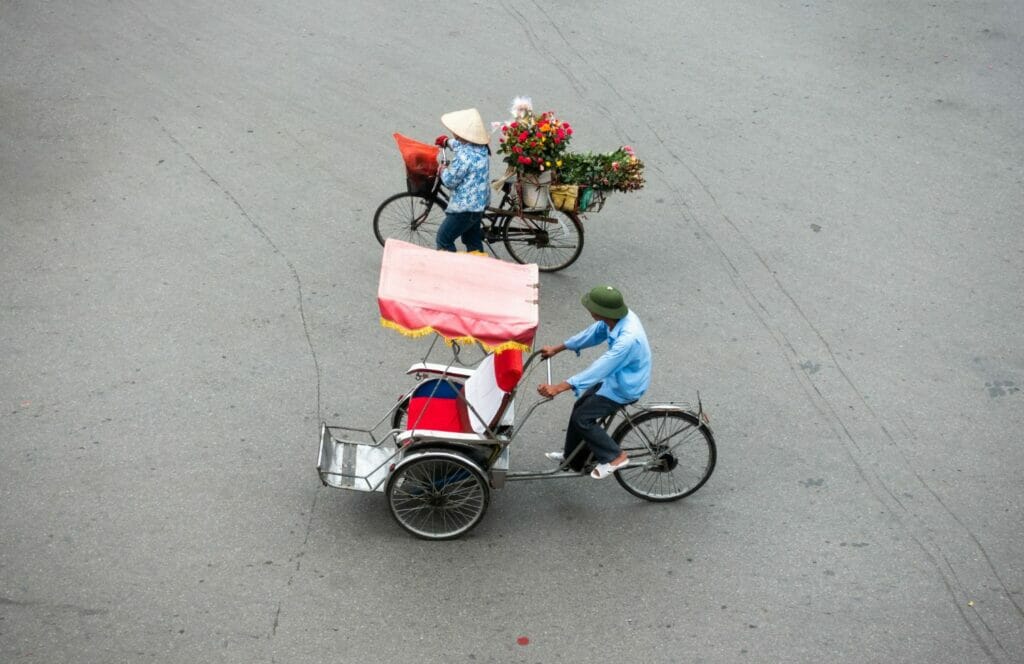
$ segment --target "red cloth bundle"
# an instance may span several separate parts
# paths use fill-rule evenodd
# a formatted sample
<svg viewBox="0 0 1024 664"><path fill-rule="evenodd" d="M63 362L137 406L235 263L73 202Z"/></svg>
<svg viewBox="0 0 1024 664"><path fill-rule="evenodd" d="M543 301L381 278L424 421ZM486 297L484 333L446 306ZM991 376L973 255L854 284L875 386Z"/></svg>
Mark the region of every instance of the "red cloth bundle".
<svg viewBox="0 0 1024 664"><path fill-rule="evenodd" d="M510 392L516 387L523 374L523 368L522 351L515 349L511 349L498 352L495 354L494 367L497 385L503 392Z"/></svg>
<svg viewBox="0 0 1024 664"><path fill-rule="evenodd" d="M439 147L419 142L395 132L393 136L402 155L408 174L435 177L438 170L437 158Z"/></svg>

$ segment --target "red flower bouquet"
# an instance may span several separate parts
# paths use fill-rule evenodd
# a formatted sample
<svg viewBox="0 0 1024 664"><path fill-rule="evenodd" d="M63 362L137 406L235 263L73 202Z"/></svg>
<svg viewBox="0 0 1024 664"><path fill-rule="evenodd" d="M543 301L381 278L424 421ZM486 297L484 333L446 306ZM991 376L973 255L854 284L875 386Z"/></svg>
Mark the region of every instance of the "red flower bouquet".
<svg viewBox="0 0 1024 664"><path fill-rule="evenodd" d="M553 111L547 111L538 116L534 115L531 109L521 109L515 118L502 125L498 153L505 155L504 161L517 171L538 173L550 170L557 170L562 164L562 159L567 151L573 131L569 123L560 121Z"/></svg>

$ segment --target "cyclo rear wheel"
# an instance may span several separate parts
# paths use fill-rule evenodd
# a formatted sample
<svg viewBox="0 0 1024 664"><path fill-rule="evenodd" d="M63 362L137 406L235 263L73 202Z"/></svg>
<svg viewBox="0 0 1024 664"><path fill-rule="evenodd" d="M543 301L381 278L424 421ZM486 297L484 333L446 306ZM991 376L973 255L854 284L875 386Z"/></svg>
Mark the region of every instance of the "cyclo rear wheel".
<svg viewBox="0 0 1024 664"><path fill-rule="evenodd" d="M392 414L391 427L393 429L403 430L407 428L407 419L410 400L407 396L396 406Z"/></svg>
<svg viewBox="0 0 1024 664"><path fill-rule="evenodd" d="M430 540L444 540L456 538L468 532L480 522L489 504L489 485L478 465L459 454L441 450L422 452L409 460L398 465L388 478L385 490L391 514L403 529L417 537Z"/></svg>
<svg viewBox="0 0 1024 664"><path fill-rule="evenodd" d="M551 272L563 269L574 263L582 251L584 240L583 226L577 214L559 211L551 211L551 213L543 215L529 213L522 216L511 214L507 216L502 225L501 234L505 248L513 259L520 264L536 263L541 272Z"/></svg>
<svg viewBox="0 0 1024 664"><path fill-rule="evenodd" d="M375 236L382 246L389 237L412 243L422 247L435 248L437 231L445 216L445 206L443 202L429 194L413 192L401 192L384 200L374 214L373 225Z"/></svg>
<svg viewBox="0 0 1024 664"><path fill-rule="evenodd" d="M630 493L643 499L655 502L667 502L681 499L695 492L708 480L714 469L716 461L716 446L710 430L692 413L675 410L651 410L625 421L614 431L613 438L630 457L630 466L615 472L616 481Z"/></svg>

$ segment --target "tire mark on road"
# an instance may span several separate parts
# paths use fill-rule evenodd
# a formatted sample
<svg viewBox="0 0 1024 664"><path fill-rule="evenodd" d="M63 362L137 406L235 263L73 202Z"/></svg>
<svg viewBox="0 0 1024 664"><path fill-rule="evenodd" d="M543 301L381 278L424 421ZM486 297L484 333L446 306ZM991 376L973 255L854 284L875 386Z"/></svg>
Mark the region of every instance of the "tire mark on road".
<svg viewBox="0 0 1024 664"><path fill-rule="evenodd" d="M0 596L0 606L8 606L22 608L30 610L39 609L50 611L69 612L74 613L81 617L98 616L110 613L108 609L91 608L68 603L53 603L41 601L15 600L4 596Z"/></svg>
<svg viewBox="0 0 1024 664"><path fill-rule="evenodd" d="M833 404L834 396L830 398L819 386L819 382L809 376L803 376L813 389L812 401L822 405L828 412L827 420L846 450L848 457L862 479L866 481L873 494L891 516L921 549L938 573L955 609L989 659L993 661L1010 661L998 655L996 649L1009 659L1009 654L981 614L976 610L969 613L964 608L970 593L945 554L943 548L929 533L928 525L905 505L890 485L897 478L885 478L879 472L866 470L870 456L877 456L862 444ZM791 295L780 282L771 267L726 213L708 186L685 161L666 145L662 143L669 155L688 171L712 202L715 209L749 253L754 256L802 323L808 327L832 361L838 373L860 403L864 405L878 429L899 453L903 466L936 502L939 506L966 534L985 559L989 572L1003 590L1003 595L1020 614L1020 607L995 567L989 555L975 535L947 505L907 459L899 444L842 366L828 342ZM752 300L763 312L775 319L786 314L780 307L774 316L749 283L737 272L731 278L753 311ZM691 212L685 212L684 217L703 232L723 260L735 271L735 264L724 247ZM786 337L778 323L770 323L754 312L758 319L771 333ZM792 366L803 355L787 342L787 362ZM674 193L678 200L683 201L682 194L670 180L665 180L666 187ZM990 637L994 644L987 642L982 632ZM648 124L649 129L657 136L657 132Z"/></svg>
<svg viewBox="0 0 1024 664"><path fill-rule="evenodd" d="M879 456L864 446L833 405L834 396L827 396L819 386L819 382L806 376L814 392L812 400L823 405L829 414L827 420L846 449L848 458L871 489L872 493L890 515L922 550L938 573L955 609L985 654L993 661L1008 661L994 651L999 650L1007 659L1009 654L988 624L978 611L968 612L963 608L971 594L961 581L955 567L949 561L942 546L930 535L928 525L905 505L890 485L896 478L885 478L879 472L866 470L870 457ZM801 322L808 327L832 361L837 372L859 402L864 405L881 434L899 453L903 468L911 474L940 507L966 534L983 556L991 574L1003 590L1003 595L1020 614L1020 607L996 569L989 555L975 535L948 506L909 461L882 419L867 402L862 392L845 371L828 342L777 278L774 271L726 213L710 189L688 164L662 143L669 155L687 170L713 203L715 209L749 253L753 255L770 277L776 291L782 294ZM735 264L723 246L692 213L686 212L684 217L702 231L721 257L735 270ZM733 281L750 300L767 313L769 309L755 293L749 282L738 275L733 275ZM786 351L790 365L798 362L802 354L790 345ZM785 337L777 323L768 323L758 316L763 325ZM682 201L682 193L667 179L666 186ZM776 319L786 313L779 307ZM990 637L994 644L987 642L982 632Z"/></svg>
<svg viewBox="0 0 1024 664"><path fill-rule="evenodd" d="M801 371L800 383L807 382L813 391L810 400L819 413L827 412L826 420L845 449L848 458L858 474L868 485L877 500L926 555L938 573L955 609L985 654L993 661L1011 661L996 654L996 648L1008 659L1009 653L978 610L969 613L963 608L970 594L940 545L928 533L928 526L904 504L890 485L896 478L883 478L880 473L868 470L869 457L876 455L862 444L833 404L835 397L829 398L813 378ZM898 450L903 466L967 535L986 560L989 571L1003 590L1003 594L1019 613L1020 608L978 538L946 504L910 463L897 442L834 355L831 346L780 282L772 269L724 211L708 187L667 145L665 150L690 172L711 199L718 214L741 240L743 244L769 274L777 292L781 293L802 322L809 328L832 360L837 371L856 397L867 409L884 438ZM784 352L787 364L792 368L799 363L801 355L788 340L780 325L764 318L777 318L740 273L726 250L693 214L687 212L684 217L701 231L732 271L730 278L751 311ZM681 192L668 180L665 185L682 201ZM994 645L986 641L982 632L988 635ZM779 316L786 313L779 308Z"/></svg>
<svg viewBox="0 0 1024 664"><path fill-rule="evenodd" d="M895 437L842 365L829 342L781 282L770 265L727 214L712 190L683 157L676 153L633 101L621 94L600 70L586 60L555 24L543 23L558 35L565 47L559 52L570 53L630 109L634 117L639 118L670 158L688 172L742 246L761 266L785 301L771 310L757 294L726 249L694 214L679 188L663 170L654 168L678 202L686 220L702 231L729 270L729 277L747 306L783 352L786 362L812 405L829 423L859 476L866 482L877 500L926 555L938 573L957 612L989 659L998 661L1009 654L986 620L976 609L969 614L964 608L970 595L956 568L946 555L943 548L929 533L929 526L923 518L911 512L889 484L900 482L898 477L884 477L878 472L868 470L868 457L874 453L866 449L834 406L830 398L813 378L797 370L801 355L792 344L777 320L791 310L810 331L832 362L843 382L862 405L881 434L898 452L902 466L968 538L984 559L988 571L1018 615L1024 616L1024 612L1003 579L987 551L975 534L918 472ZM581 97L588 99L594 107L602 109L622 137L623 132L610 111L602 103L595 102L567 62L555 54L528 19L515 9L506 6L506 11L519 23L534 49L554 65Z"/></svg>

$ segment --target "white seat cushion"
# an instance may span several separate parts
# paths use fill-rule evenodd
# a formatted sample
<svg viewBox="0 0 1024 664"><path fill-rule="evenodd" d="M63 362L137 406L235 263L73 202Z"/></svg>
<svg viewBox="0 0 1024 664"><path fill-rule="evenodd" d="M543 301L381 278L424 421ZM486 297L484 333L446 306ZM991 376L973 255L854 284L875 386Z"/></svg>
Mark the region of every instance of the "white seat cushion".
<svg viewBox="0 0 1024 664"><path fill-rule="evenodd" d="M487 432L487 426L494 417L501 406L506 394L497 384L494 366L494 355L490 354L479 364L465 383L464 391L470 424L474 432L481 434ZM512 425L514 421L514 404L510 403L498 425Z"/></svg>
<svg viewBox="0 0 1024 664"><path fill-rule="evenodd" d="M494 442L490 439L477 433L464 433L438 430L418 429L413 429L400 432L396 437L396 441L400 447L411 439L424 440L437 440L470 443Z"/></svg>

